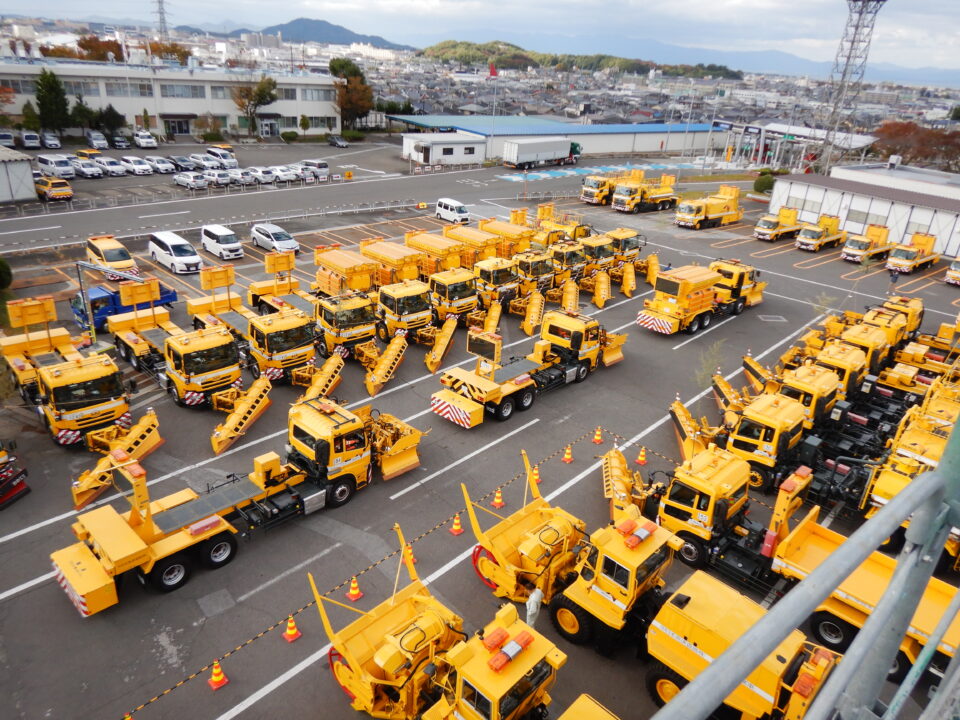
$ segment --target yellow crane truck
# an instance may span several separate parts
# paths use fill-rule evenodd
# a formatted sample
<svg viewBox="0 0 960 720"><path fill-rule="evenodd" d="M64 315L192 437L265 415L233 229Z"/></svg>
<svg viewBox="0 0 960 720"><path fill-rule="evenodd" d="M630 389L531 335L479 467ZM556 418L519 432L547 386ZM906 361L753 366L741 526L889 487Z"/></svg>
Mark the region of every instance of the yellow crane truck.
<svg viewBox="0 0 960 720"><path fill-rule="evenodd" d="M650 624L647 634L648 653L655 662L647 670L645 683L648 694L658 707L664 706L713 661L725 652L766 613L764 607L702 571L696 571L664 603ZM840 655L811 642L801 630L794 630L723 700L722 717L750 720L757 718L778 718L782 720L802 720L835 666L843 659Z"/></svg>
<svg viewBox="0 0 960 720"><path fill-rule="evenodd" d="M57 581L84 618L118 603L117 582L125 574L137 575L163 593L176 590L187 582L196 563L214 570L232 561L237 551L237 536L244 537L327 507L338 507L350 500L355 491L372 481L374 464L378 466L385 481L419 466L417 448L423 433L385 412L374 418L369 405L352 413L330 401L314 399L292 405L288 423L288 459L282 464L279 455L271 451L255 458L249 475L230 473L224 481L199 494L188 487L151 502L145 469L120 448L108 453L105 487L121 478L131 485L130 511L123 514L108 504L80 514L71 529L79 542L51 554Z"/></svg>
<svg viewBox="0 0 960 720"><path fill-rule="evenodd" d="M24 328L24 333L0 338L0 351L24 403L35 406L50 436L57 445L68 446L83 444L90 449L97 449L130 429L132 422L128 396L134 389L124 387L121 374L112 358L105 354L81 352L66 329L49 327L57 318L54 300L49 295L34 299L29 298L8 301L7 308L11 328ZM42 326L41 330L30 331L30 326Z"/></svg>
<svg viewBox="0 0 960 720"><path fill-rule="evenodd" d="M551 701L549 691L567 658L550 640L519 619L515 605L504 604L484 628L470 636L464 630L464 621L430 593L404 550L399 554L411 581L368 612L361 611L319 593L311 574L309 579L321 620L330 642L328 661L334 679L350 700L351 707L372 717L390 720L528 720L547 717L547 707ZM328 604L350 609L360 616L344 627L335 631L327 610ZM395 526L402 551L407 545L399 526Z"/></svg>
<svg viewBox="0 0 960 720"><path fill-rule="evenodd" d="M752 307L762 302L766 282L759 281L760 271L737 260L716 260L706 268L696 265L684 266L667 271L659 270L654 284L655 294L653 298L644 300L644 309L637 314L637 325L664 334L672 334L683 331L693 334L708 327L717 314L740 315L746 307Z"/></svg>
<svg viewBox="0 0 960 720"><path fill-rule="evenodd" d="M861 264L887 258L894 246L889 239L889 228L885 226L870 224L865 229L863 234L850 234L843 246L840 258L846 261Z"/></svg>
<svg viewBox="0 0 960 720"><path fill-rule="evenodd" d="M740 190L737 186L721 185L718 190L717 194L694 200L685 200L677 206L674 222L677 226L691 228L697 230L724 226L735 223L741 220L743 216L743 210L739 203Z"/></svg>
<svg viewBox="0 0 960 720"><path fill-rule="evenodd" d="M788 207L781 207L775 215L770 214L762 216L758 221L753 232L753 238L770 242L779 240L796 238L801 229L801 225L798 220L798 209Z"/></svg>
<svg viewBox="0 0 960 720"><path fill-rule="evenodd" d="M638 213L643 211L672 209L678 205L679 197L675 191L676 177L672 175L664 175L657 179L645 179L643 170L633 170L628 178L619 180L614 191L612 203L613 209L622 212Z"/></svg>
<svg viewBox="0 0 960 720"><path fill-rule="evenodd" d="M889 255L886 266L888 270L894 270L905 275L932 266L941 260L941 254L935 249L937 238L929 233L915 232L911 237L909 242L902 242L895 245Z"/></svg>
<svg viewBox="0 0 960 720"><path fill-rule="evenodd" d="M803 223L795 243L796 248L804 251L817 252L826 248L844 246L847 240L847 232L840 229L840 221L839 217L825 214L820 216L816 224L808 223Z"/></svg>
<svg viewBox="0 0 960 720"><path fill-rule="evenodd" d="M539 340L535 343L533 352L522 358L502 359L502 337L491 332L472 330L468 333L467 352L477 357L475 369L451 368L442 373L440 382L445 388L431 395L431 408L433 412L464 428L472 428L482 423L488 412L501 422L511 417L515 410L524 411L531 407L539 394L572 383L580 383L599 366L610 366L622 360L626 335L609 333L594 319L575 312L550 311L543 316Z"/></svg>
<svg viewBox="0 0 960 720"><path fill-rule="evenodd" d="M527 208L511 210L509 221L502 221L495 218L479 219L477 225L478 229L497 235L500 239L497 255L508 259L519 253L529 250L535 234L534 230L527 223Z"/></svg>

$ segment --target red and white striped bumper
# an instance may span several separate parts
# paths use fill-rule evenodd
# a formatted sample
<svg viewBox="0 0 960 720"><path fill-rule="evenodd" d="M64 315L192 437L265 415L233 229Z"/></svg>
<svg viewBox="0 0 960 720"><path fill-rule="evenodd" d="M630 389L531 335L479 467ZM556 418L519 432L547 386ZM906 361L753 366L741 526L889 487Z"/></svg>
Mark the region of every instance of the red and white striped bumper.
<svg viewBox="0 0 960 720"><path fill-rule="evenodd" d="M675 331L671 322L655 315L652 315L641 311L637 316L636 324L641 327L644 327L650 330L664 334L671 334Z"/></svg>
<svg viewBox="0 0 960 720"><path fill-rule="evenodd" d="M67 595L70 600L82 617L87 617L91 614L88 609L86 601L84 598L75 592L58 566L54 562L53 566L57 582Z"/></svg>
<svg viewBox="0 0 960 720"><path fill-rule="evenodd" d="M57 431L55 441L60 445L73 445L82 441L83 437L83 433L79 430L67 429Z"/></svg>
<svg viewBox="0 0 960 720"><path fill-rule="evenodd" d="M262 374L270 380L275 381L284 378L284 371L282 368L274 367L267 367Z"/></svg>
<svg viewBox="0 0 960 720"><path fill-rule="evenodd" d="M132 415L130 412L126 412L121 415L115 420L115 424L119 426L125 430L129 430L132 425Z"/></svg>
<svg viewBox="0 0 960 720"><path fill-rule="evenodd" d="M205 394L201 392L191 391L186 391L184 394L182 399L184 404L190 406L194 406L202 404L206 398Z"/></svg>
<svg viewBox="0 0 960 720"><path fill-rule="evenodd" d="M439 397L433 396L431 399L431 410L436 414L454 423L467 429L471 428L470 418L469 414Z"/></svg>

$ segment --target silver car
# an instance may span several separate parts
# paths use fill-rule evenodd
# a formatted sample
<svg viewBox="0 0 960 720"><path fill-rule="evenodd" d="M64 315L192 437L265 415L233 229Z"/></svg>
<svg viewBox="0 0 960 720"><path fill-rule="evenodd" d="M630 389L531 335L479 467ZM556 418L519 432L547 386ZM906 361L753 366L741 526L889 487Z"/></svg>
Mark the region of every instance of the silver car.
<svg viewBox="0 0 960 720"><path fill-rule="evenodd" d="M256 184L257 180L249 169L233 168L225 171L229 174L232 184L243 185L249 185Z"/></svg>
<svg viewBox="0 0 960 720"><path fill-rule="evenodd" d="M57 149L61 148L61 143L59 138L55 133L46 132L41 135L41 141L44 147L50 149Z"/></svg>
<svg viewBox="0 0 960 720"><path fill-rule="evenodd" d="M190 160L194 162L201 170L217 170L222 168L220 162L211 156L203 153L195 153L188 156Z"/></svg>
<svg viewBox="0 0 960 720"><path fill-rule="evenodd" d="M178 173L173 176L173 183L191 189L205 189L207 186L207 181L205 177L199 173L187 171Z"/></svg>
<svg viewBox="0 0 960 720"><path fill-rule="evenodd" d="M226 186L231 184L232 180L229 174L226 170L214 170L206 170L202 173L207 182L208 186Z"/></svg>
<svg viewBox="0 0 960 720"><path fill-rule="evenodd" d="M161 156L145 156L144 159L153 169L157 173L175 173L176 171L174 164L167 159Z"/></svg>
<svg viewBox="0 0 960 720"><path fill-rule="evenodd" d="M252 166L254 167L247 168L259 184L267 184L275 182L276 179L273 172L270 168L259 166Z"/></svg>
<svg viewBox="0 0 960 720"><path fill-rule="evenodd" d="M269 168L273 173L277 182L291 182L298 181L300 177L297 172L286 166L282 165L276 165Z"/></svg>
<svg viewBox="0 0 960 720"><path fill-rule="evenodd" d="M76 176L86 178L102 178L104 174L102 168L90 160L78 158L74 156L71 163L75 171Z"/></svg>

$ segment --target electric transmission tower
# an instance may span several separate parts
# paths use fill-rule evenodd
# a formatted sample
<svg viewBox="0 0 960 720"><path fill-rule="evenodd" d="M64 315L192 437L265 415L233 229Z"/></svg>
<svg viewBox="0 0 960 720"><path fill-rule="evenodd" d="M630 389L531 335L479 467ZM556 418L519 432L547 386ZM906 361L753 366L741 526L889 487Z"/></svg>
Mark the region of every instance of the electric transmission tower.
<svg viewBox="0 0 960 720"><path fill-rule="evenodd" d="M865 72L873 30L877 14L887 0L847 0L849 11L846 23L831 72L830 83L831 91L824 125L825 135L820 156L821 172L828 175L836 149L836 136L843 121L853 115Z"/></svg>
<svg viewBox="0 0 960 720"><path fill-rule="evenodd" d="M169 31L166 14L165 5L165 0L155 0L156 6L155 14L157 18L157 31L160 42L165 43L169 42Z"/></svg>

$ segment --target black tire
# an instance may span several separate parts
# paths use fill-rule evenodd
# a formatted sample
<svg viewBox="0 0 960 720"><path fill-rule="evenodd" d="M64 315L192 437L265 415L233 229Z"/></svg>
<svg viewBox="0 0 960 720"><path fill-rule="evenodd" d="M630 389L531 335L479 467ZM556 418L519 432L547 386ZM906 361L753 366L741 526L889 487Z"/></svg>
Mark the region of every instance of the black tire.
<svg viewBox="0 0 960 720"><path fill-rule="evenodd" d="M701 329L706 330L710 325L712 321L712 315L709 311L700 316L701 318Z"/></svg>
<svg viewBox="0 0 960 720"><path fill-rule="evenodd" d="M185 404L178 392L175 385L171 383L169 387L169 392L174 403L176 405L180 407L185 407Z"/></svg>
<svg viewBox="0 0 960 720"><path fill-rule="evenodd" d="M119 337L115 337L115 344L118 353L121 358L129 363L130 357L130 351L129 346L124 343Z"/></svg>
<svg viewBox="0 0 960 720"><path fill-rule="evenodd" d="M912 667L912 664L902 650L898 650L897 654L887 676L887 681L892 683L899 684L903 681Z"/></svg>
<svg viewBox="0 0 960 720"><path fill-rule="evenodd" d="M687 680L663 664L657 662L647 671L645 685L649 696L658 707L663 707L687 684Z"/></svg>
<svg viewBox="0 0 960 720"><path fill-rule="evenodd" d="M525 411L530 409L534 404L536 397L536 391L532 388L523 388L517 395L519 397L515 407L519 411Z"/></svg>
<svg viewBox="0 0 960 720"><path fill-rule="evenodd" d="M129 361L134 370L139 371L141 370L141 362L138 356L131 353L130 356Z"/></svg>
<svg viewBox="0 0 960 720"><path fill-rule="evenodd" d="M701 568L705 566L707 559L707 549L700 539L686 535L682 537L684 544L678 553L679 559L686 565L693 568Z"/></svg>
<svg viewBox="0 0 960 720"><path fill-rule="evenodd" d="M516 403L513 396L508 396L502 400L496 408L494 415L496 420L502 422L508 420L514 413L516 407Z"/></svg>
<svg viewBox="0 0 960 720"><path fill-rule="evenodd" d="M326 501L327 507L339 507L346 504L353 496L356 490L356 483L354 479L348 476L337 480L327 485L328 491Z"/></svg>
<svg viewBox="0 0 960 720"><path fill-rule="evenodd" d="M829 649L841 653L845 652L853 641L858 629L849 623L836 617L829 612L819 611L813 614L810 619L811 632L820 643Z"/></svg>
<svg viewBox="0 0 960 720"><path fill-rule="evenodd" d="M771 474L769 469L751 462L748 484L751 489L759 491L763 493L768 493L771 489Z"/></svg>
<svg viewBox="0 0 960 720"><path fill-rule="evenodd" d="M574 383L580 383L584 381L590 373L590 369L588 361L581 361L578 366L576 372L574 379Z"/></svg>
<svg viewBox="0 0 960 720"><path fill-rule="evenodd" d="M701 317L697 315L690 323L686 328L686 332L691 335L695 334L700 330Z"/></svg>
<svg viewBox="0 0 960 720"><path fill-rule="evenodd" d="M384 343L389 343L390 339L388 331L386 325L382 322L378 322L376 325L376 335L379 340Z"/></svg>
<svg viewBox="0 0 960 720"><path fill-rule="evenodd" d="M562 637L573 644L582 645L589 643L594 635L593 617L582 608L562 594L557 594L550 604L550 618L554 627Z"/></svg>
<svg viewBox="0 0 960 720"><path fill-rule="evenodd" d="M328 350L324 334L322 332L317 335L315 343L317 353L320 357L325 359L330 357L330 351Z"/></svg>
<svg viewBox="0 0 960 720"><path fill-rule="evenodd" d="M746 307L746 300L743 298L739 298L734 304L732 311L732 315L740 315Z"/></svg>
<svg viewBox="0 0 960 720"><path fill-rule="evenodd" d="M148 579L154 588L163 593L171 592L183 586L188 581L192 571L192 565L187 557L183 554L177 554L162 559L156 563L148 575Z"/></svg>
<svg viewBox="0 0 960 720"><path fill-rule="evenodd" d="M228 565L235 557L238 543L234 535L228 531L215 536L203 542L198 549L199 560L206 568L215 569Z"/></svg>
<svg viewBox="0 0 960 720"><path fill-rule="evenodd" d="M262 372L256 360L251 359L248 365L249 370L252 378L255 380L261 377Z"/></svg>
<svg viewBox="0 0 960 720"><path fill-rule="evenodd" d="M693 228L695 230L699 231L701 228L701 224L698 220L698 222L696 222Z"/></svg>

